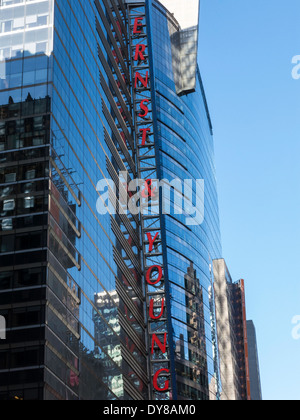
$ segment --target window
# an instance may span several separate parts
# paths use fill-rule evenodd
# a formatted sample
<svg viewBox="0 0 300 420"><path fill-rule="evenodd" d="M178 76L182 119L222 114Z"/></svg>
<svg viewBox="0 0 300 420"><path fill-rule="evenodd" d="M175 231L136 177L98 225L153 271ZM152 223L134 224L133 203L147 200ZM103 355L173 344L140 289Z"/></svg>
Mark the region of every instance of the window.
<svg viewBox="0 0 300 420"><path fill-rule="evenodd" d="M7 235L9 236L4 236L0 237L0 252L4 253L9 252L13 252L14 250L14 236L12 235Z"/></svg>
<svg viewBox="0 0 300 420"><path fill-rule="evenodd" d="M6 212L13 211L15 208L15 200L13 199L9 199L11 200L4 200L3 205L3 211Z"/></svg>
<svg viewBox="0 0 300 420"><path fill-rule="evenodd" d="M0 290L5 290L11 288L13 283L14 274L11 270L10 272L4 272L0 273Z"/></svg>
<svg viewBox="0 0 300 420"><path fill-rule="evenodd" d="M30 209L34 208L35 202L35 201L34 197L25 197L24 200L24 209Z"/></svg>
<svg viewBox="0 0 300 420"><path fill-rule="evenodd" d="M13 220L11 219L4 219L1 221L1 225L2 231L9 231L13 229Z"/></svg>

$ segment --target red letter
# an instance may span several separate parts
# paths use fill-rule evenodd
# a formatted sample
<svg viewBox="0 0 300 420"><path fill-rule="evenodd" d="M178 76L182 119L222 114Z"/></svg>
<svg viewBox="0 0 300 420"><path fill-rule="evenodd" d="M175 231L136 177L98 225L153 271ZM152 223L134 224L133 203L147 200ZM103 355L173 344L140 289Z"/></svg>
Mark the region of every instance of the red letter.
<svg viewBox="0 0 300 420"><path fill-rule="evenodd" d="M116 19L116 23L120 33L122 36L122 31L120 22L117 20Z"/></svg>
<svg viewBox="0 0 300 420"><path fill-rule="evenodd" d="M127 349L133 354L135 350L136 347L134 343L130 346L129 339L126 335L125 340Z"/></svg>
<svg viewBox="0 0 300 420"><path fill-rule="evenodd" d="M148 103L150 102L148 101L150 100L146 99L144 100L140 103L140 107L143 112L144 110L144 114L141 113L141 111L138 115L139 117L146 118L147 114L148 116L149 111L148 107L145 105L143 104Z"/></svg>
<svg viewBox="0 0 300 420"><path fill-rule="evenodd" d="M163 276L163 272L162 267L153 265L155 266L150 267L147 272L146 277L147 283L152 286L153 286L159 283L161 280ZM152 272L155 270L159 271L158 272L158 278L155 280L151 278Z"/></svg>
<svg viewBox="0 0 300 420"><path fill-rule="evenodd" d="M134 86L136 90L138 83L138 81L140 81L142 85L146 88L148 87L148 81L149 73L147 70L146 76L145 80L138 71L137 73L136 71L135 78L135 84Z"/></svg>
<svg viewBox="0 0 300 420"><path fill-rule="evenodd" d="M138 382L139 384L139 388L138 388L140 391L141 393L143 390L144 386L143 382L139 379L138 379L136 375L133 371L129 373L128 376L129 378L134 379L134 382Z"/></svg>
<svg viewBox="0 0 300 420"><path fill-rule="evenodd" d="M120 134L123 140L125 145L127 146L126 142L126 138L124 132L120 132Z"/></svg>
<svg viewBox="0 0 300 420"><path fill-rule="evenodd" d="M136 50L134 60L137 61L140 59L141 61L145 61L145 56L142 54L145 52L146 48L147 47L143 44L137 44L136 46Z"/></svg>
<svg viewBox="0 0 300 420"><path fill-rule="evenodd" d="M118 106L119 111L125 122L127 121L127 118L123 109L121 106L122 105L118 102L116 105Z"/></svg>
<svg viewBox="0 0 300 420"><path fill-rule="evenodd" d="M129 310L127 306L125 304L124 307L125 316L130 323L131 321L131 323L135 322L135 320L132 314L128 312L130 311Z"/></svg>
<svg viewBox="0 0 300 420"><path fill-rule="evenodd" d="M141 193L142 197L149 200L150 199L156 196L155 190L156 192L157 187L153 187L153 180L149 179L145 181L145 187L142 191Z"/></svg>
<svg viewBox="0 0 300 420"><path fill-rule="evenodd" d="M151 353L153 356L154 352L154 346L156 343L163 354L167 353L166 352L167 342L167 333L165 333L164 336L164 344L161 343L156 334L153 334L152 339L152 348Z"/></svg>
<svg viewBox="0 0 300 420"><path fill-rule="evenodd" d="M154 243L155 241L159 235L159 233L156 233L155 237L152 239L151 233L147 233L147 237L149 241L149 253L152 252Z"/></svg>
<svg viewBox="0 0 300 420"><path fill-rule="evenodd" d="M166 372L168 374L171 372L167 369L162 369L158 371L157 371L155 375L154 376L153 381L153 385L157 392L163 392L168 391L169 387L169 382L168 379L165 383L165 387L163 388L159 388L158 384L158 380L159 376L162 372Z"/></svg>
<svg viewBox="0 0 300 420"><path fill-rule="evenodd" d="M139 34L143 31L140 31L137 29L143 27L141 26L143 25L138 22L143 21L143 17L138 17L136 18L135 19L134 27L133 32L133 34Z"/></svg>
<svg viewBox="0 0 300 420"><path fill-rule="evenodd" d="M162 305L161 312L159 316L155 316L154 313L154 299L151 299L150 303L149 314L150 318L154 320L157 320L161 318L163 314L164 311L165 299L162 299Z"/></svg>
<svg viewBox="0 0 300 420"><path fill-rule="evenodd" d="M151 132L151 129L149 128L142 128L144 129L140 129L140 133L141 132L143 133L142 140L142 146L144 146L146 142L147 136L147 132Z"/></svg>
<svg viewBox="0 0 300 420"><path fill-rule="evenodd" d="M112 50L112 52L114 56L116 63L119 64L119 60L117 55L115 51L116 50Z"/></svg>

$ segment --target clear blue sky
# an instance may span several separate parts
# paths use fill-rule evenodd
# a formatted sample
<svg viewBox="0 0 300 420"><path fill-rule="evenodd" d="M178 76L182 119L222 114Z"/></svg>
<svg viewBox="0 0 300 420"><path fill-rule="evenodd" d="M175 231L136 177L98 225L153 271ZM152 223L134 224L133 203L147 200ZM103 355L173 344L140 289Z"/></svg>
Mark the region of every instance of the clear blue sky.
<svg viewBox="0 0 300 420"><path fill-rule="evenodd" d="M200 65L214 129L223 249L223 253L234 279L244 278L246 282L247 304L247 318L253 320L257 328L263 396L265 400L300 399L300 342L292 338L292 318L300 313L300 277L298 269L300 251L300 80L296 81L291 76L293 56L300 55L300 0L202 0L200 35Z"/></svg>

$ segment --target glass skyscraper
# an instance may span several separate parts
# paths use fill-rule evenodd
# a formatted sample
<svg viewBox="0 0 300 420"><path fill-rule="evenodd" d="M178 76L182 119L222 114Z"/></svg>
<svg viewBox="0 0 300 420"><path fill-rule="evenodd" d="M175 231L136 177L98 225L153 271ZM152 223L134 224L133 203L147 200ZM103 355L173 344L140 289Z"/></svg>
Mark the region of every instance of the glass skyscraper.
<svg viewBox="0 0 300 420"><path fill-rule="evenodd" d="M185 213L180 215L172 214L163 216L165 255L165 263L171 298L170 307L173 348L171 355L174 359L175 374L174 387L178 399L206 400L217 394L209 294L211 285L210 268L213 259L221 254L218 207L214 162L214 149L211 123L199 69L195 72L195 87L193 92L177 95L178 85L175 70L178 57L178 45L173 42L181 28L172 14L159 2L153 2L151 14L152 18L151 31L153 46L153 65L155 77L155 85L157 146L159 150L159 178L171 180L178 178L182 181L190 178L193 182L193 196L196 195L196 180L204 179L204 220L202 224L187 227ZM185 77L186 65L179 70ZM188 13L198 13L191 8Z"/></svg>
<svg viewBox="0 0 300 420"><path fill-rule="evenodd" d="M174 14L165 1L81 0L0 0L0 315L6 319L6 340L0 340L0 399L93 400L135 400L162 399L199 400L218 399L220 395L218 361L213 312L214 300L211 276L211 262L221 254L212 129L197 60L198 23ZM176 212L176 190L172 200L170 212L163 212L160 204L157 216L144 216L134 211L134 206L124 211L124 203L135 199L129 183L141 177L148 192L147 201L152 197L150 178L184 181L189 180L189 204L180 212ZM189 224L185 222L199 199L203 205L202 218ZM198 0L189 11L198 17ZM196 188L197 180L204 180L201 190Z"/></svg>
<svg viewBox="0 0 300 420"><path fill-rule="evenodd" d="M113 178L119 170L128 171L128 177L135 177L134 146L131 131L129 73L126 61L127 45L124 33L126 14L125 6L115 3L113 8L106 2L53 0L28 1L2 1L0 17L0 56L2 61L1 94L1 214L0 311L7 321L7 340L1 343L0 398L89 399L143 399L148 397L143 296L141 284L140 242L138 216L122 215L114 217L108 213L100 217L95 203L102 198L96 188L99 180Z"/></svg>

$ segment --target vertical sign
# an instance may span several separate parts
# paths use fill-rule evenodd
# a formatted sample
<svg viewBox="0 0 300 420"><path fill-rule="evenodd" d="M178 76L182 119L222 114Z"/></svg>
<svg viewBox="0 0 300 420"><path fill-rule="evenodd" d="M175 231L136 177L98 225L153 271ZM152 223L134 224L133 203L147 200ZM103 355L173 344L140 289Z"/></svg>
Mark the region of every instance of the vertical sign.
<svg viewBox="0 0 300 420"><path fill-rule="evenodd" d="M170 363L169 338L167 319L167 311L162 243L159 194L157 170L155 137L154 130L151 85L153 81L149 58L149 47L147 31L146 6L144 2L128 3L132 83L135 141L139 179L143 179L143 186L140 190L140 203L143 255L143 263L147 309L147 331L148 361L150 381L150 400L171 400L172 393Z"/></svg>

